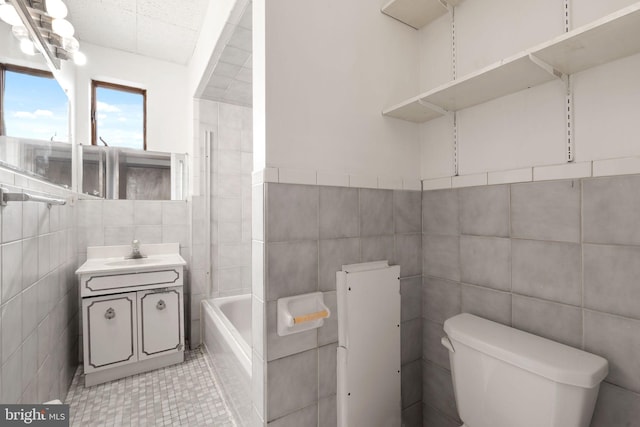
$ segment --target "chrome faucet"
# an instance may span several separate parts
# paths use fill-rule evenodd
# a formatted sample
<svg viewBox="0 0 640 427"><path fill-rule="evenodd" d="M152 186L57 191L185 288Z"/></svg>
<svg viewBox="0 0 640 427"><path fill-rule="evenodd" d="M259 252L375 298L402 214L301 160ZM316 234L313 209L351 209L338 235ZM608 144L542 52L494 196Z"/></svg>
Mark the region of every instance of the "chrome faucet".
<svg viewBox="0 0 640 427"><path fill-rule="evenodd" d="M132 259L136 259L145 258L145 256L141 254L140 249L140 243L137 239L132 241L132 250L131 254L127 257L126 258Z"/></svg>

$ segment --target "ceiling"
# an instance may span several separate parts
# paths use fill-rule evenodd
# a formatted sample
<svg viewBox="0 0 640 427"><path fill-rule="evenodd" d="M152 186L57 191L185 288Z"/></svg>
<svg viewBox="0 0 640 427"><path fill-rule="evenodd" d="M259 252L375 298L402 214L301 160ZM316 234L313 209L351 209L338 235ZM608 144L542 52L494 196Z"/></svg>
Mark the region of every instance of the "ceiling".
<svg viewBox="0 0 640 427"><path fill-rule="evenodd" d="M73 24L76 30L76 37L81 41L164 60L185 65L192 56L209 0L65 0L69 10L68 20Z"/></svg>
<svg viewBox="0 0 640 427"><path fill-rule="evenodd" d="M80 41L185 65L192 56L209 0L65 0L69 10L68 20L73 24L76 30L76 36ZM211 75L202 93L200 98L246 106L252 106L252 2L238 1L236 5L240 9L239 20L226 24L230 34L221 41L228 40L226 44L217 46L213 57L218 57Z"/></svg>
<svg viewBox="0 0 640 427"><path fill-rule="evenodd" d="M249 2L238 23L234 25L228 42L223 47L212 74L200 98L216 101L231 103L244 106L252 106L252 3Z"/></svg>

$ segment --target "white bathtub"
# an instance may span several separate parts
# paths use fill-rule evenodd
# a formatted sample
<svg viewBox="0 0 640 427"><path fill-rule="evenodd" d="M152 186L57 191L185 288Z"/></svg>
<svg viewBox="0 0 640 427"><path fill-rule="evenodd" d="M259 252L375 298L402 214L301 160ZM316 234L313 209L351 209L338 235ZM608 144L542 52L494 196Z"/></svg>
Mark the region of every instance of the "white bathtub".
<svg viewBox="0 0 640 427"><path fill-rule="evenodd" d="M233 412L239 425L247 425L251 414L251 375L252 371L251 360L251 294L234 296L217 298L202 301L201 314L202 336L204 347L221 386L228 405Z"/></svg>

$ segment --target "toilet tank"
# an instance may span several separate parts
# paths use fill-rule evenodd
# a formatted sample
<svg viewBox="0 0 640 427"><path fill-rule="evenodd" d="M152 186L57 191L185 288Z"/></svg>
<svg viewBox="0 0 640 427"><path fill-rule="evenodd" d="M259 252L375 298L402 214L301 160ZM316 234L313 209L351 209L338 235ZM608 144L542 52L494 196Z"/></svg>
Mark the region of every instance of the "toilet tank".
<svg viewBox="0 0 640 427"><path fill-rule="evenodd" d="M466 313L452 317L445 322L444 327L447 337L443 338L443 344L448 347L456 401L460 417L467 427L589 427L600 384L608 372L608 363L604 358Z"/></svg>

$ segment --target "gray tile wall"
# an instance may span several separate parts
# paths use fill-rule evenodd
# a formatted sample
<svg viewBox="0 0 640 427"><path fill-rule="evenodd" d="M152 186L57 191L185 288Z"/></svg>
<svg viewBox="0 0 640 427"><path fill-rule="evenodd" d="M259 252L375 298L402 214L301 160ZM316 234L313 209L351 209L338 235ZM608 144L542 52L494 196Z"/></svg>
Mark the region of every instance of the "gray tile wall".
<svg viewBox="0 0 640 427"><path fill-rule="evenodd" d="M44 204L32 202L12 202L0 207L0 356L0 401L4 403L36 403L56 399L64 400L77 366L78 344L78 292L74 272L77 266L77 260L75 234L76 208L70 203L64 206L53 206L49 208ZM14 192L37 191L64 197L72 197L71 192L31 180L4 170L0 169L0 185Z"/></svg>
<svg viewBox="0 0 640 427"><path fill-rule="evenodd" d="M591 427L618 427L636 425L639 416L640 396L640 289L637 285L640 261L640 222L637 214L640 210L640 175L528 183L424 192L422 205L424 250L422 299L423 345L423 424L436 427L461 425L455 407L448 356L440 342L443 321L459 312L468 312L601 355L609 361L610 373L602 385Z"/></svg>
<svg viewBox="0 0 640 427"><path fill-rule="evenodd" d="M285 337L278 336L276 330L276 299L283 297L316 291L324 291L326 304L337 314L335 274L345 264L384 259L401 266L402 336L402 395L403 417L407 426L421 425L422 413L422 303L421 276L422 272L421 193L417 191L399 191L279 184L271 183L254 187L255 204L260 204L264 189L265 223L263 234L258 223L254 231L254 260L262 260L260 254L264 253L266 271L254 271L254 314L264 303L266 340L264 347L254 341L254 362L266 367L266 412L256 407L256 413L264 414L269 426L336 426L336 369L337 319L334 314L321 328ZM257 331L261 326L254 323Z"/></svg>

